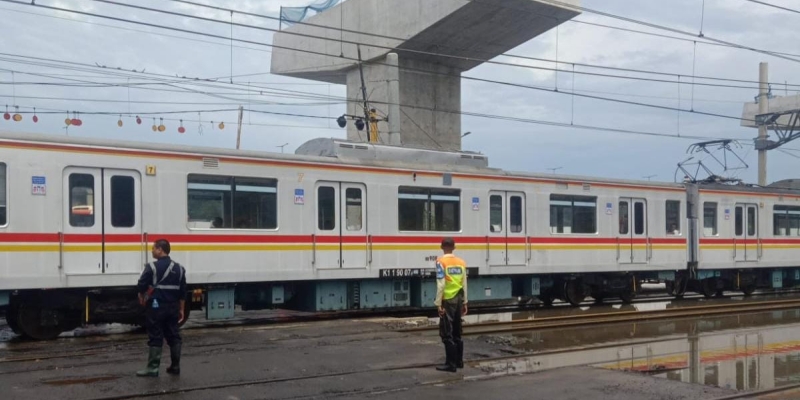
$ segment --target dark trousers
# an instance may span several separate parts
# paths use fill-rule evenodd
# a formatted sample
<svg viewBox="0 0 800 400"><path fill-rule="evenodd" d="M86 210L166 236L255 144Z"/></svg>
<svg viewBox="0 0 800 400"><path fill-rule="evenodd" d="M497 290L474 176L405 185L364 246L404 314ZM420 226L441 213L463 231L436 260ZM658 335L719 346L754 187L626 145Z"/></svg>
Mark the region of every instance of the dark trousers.
<svg viewBox="0 0 800 400"><path fill-rule="evenodd" d="M166 303L159 302L159 308L152 308L152 304L148 305L146 313L146 326L149 338L148 343L148 347L162 347L165 339L170 347L181 344L182 340L179 331L178 324L180 317L180 302Z"/></svg>
<svg viewBox="0 0 800 400"><path fill-rule="evenodd" d="M440 318L439 327L439 334L445 346L448 357L448 363L457 363L461 360L463 351L462 332L462 319L463 297L463 292L459 292L456 296L451 299L441 301L445 312L445 316Z"/></svg>

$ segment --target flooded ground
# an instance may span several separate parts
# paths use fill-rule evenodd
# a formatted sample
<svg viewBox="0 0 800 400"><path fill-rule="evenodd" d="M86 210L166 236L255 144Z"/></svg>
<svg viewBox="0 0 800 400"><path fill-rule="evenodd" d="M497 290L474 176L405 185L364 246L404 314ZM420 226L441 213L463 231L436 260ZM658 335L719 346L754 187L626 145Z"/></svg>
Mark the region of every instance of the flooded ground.
<svg viewBox="0 0 800 400"><path fill-rule="evenodd" d="M742 391L766 389L800 383L800 309L776 311L732 316L603 325L591 328L586 327L507 334L495 337L488 336L481 339L506 344L523 352L532 352L537 355L501 362L477 364L489 373L500 375L540 371L563 367L586 365L612 370L633 371L665 379ZM636 309L635 305L610 309Z"/></svg>

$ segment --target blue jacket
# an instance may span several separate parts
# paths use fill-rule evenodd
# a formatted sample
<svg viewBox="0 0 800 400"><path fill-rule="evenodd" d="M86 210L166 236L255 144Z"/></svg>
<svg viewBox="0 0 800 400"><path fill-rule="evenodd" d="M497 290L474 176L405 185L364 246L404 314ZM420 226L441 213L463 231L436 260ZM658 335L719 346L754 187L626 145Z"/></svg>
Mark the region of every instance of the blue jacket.
<svg viewBox="0 0 800 400"><path fill-rule="evenodd" d="M185 298L186 290L186 278L185 270L180 264L175 263L169 275L165 278L164 275L173 261L167 256L155 261L156 277L156 288L151 298L156 299L161 303L168 303L177 302ZM153 284L153 273L150 264L146 264L137 284L139 293L144 294Z"/></svg>

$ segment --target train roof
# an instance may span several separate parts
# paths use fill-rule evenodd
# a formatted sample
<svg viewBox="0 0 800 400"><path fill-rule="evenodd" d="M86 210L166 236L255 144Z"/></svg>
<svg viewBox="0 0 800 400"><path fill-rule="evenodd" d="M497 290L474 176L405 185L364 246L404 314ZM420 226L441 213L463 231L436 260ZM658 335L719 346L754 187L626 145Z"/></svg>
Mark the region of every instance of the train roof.
<svg viewBox="0 0 800 400"><path fill-rule="evenodd" d="M36 143L46 143L70 146L81 146L97 148L148 151L170 154L188 154L211 157L226 157L326 164L348 165L422 172L426 171L435 172L499 176L556 183L590 183L632 186L644 188L680 190L684 188L684 183L657 182L528 172L522 171L510 171L489 167L487 157L475 152L449 152L421 149L412 149L392 146L350 142L337 139L315 139L299 147L299 151L312 142L320 143L329 142L326 146L345 144L368 148L372 150L367 157L360 157L349 154L338 154L322 151L313 154L306 149L306 154L288 154L248 150L240 150L209 147L127 141L0 131L0 140ZM469 162L454 163L453 160L465 160L469 157ZM404 156L387 156L397 152ZM444 162L437 162L440 158Z"/></svg>

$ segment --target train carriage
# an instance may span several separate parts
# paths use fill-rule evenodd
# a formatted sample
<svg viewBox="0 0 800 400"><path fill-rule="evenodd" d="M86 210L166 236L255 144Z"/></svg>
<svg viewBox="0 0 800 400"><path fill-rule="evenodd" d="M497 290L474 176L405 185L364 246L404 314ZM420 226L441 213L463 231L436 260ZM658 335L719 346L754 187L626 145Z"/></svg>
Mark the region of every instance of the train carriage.
<svg viewBox="0 0 800 400"><path fill-rule="evenodd" d="M742 187L725 185L704 185L694 189L694 203L698 217L697 273L698 291L709 297L726 289L740 289L750 294L758 287L769 287L780 288L794 285L800 281L800 229L800 192L773 188Z"/></svg>
<svg viewBox="0 0 800 400"><path fill-rule="evenodd" d="M699 237L691 185L519 173L489 168L487 158L477 153L422 150L321 139L309 141L292 155L5 133L0 133L0 169L5 189L0 200L0 306L7 305L9 325L28 336L46 338L87 322L137 322L142 310L136 305L133 285L149 255L149 243L162 236L173 243L173 256L187 267L191 308L204 308L208 319L232 317L235 304L245 309L288 307L317 311L431 306L436 289L431 271L442 236L452 236L470 268L470 300L506 300L537 295L546 304L558 298L579 305L588 295L598 299L615 296L631 302L642 279L664 281L678 295L692 282L726 274L739 267L705 248L711 238ZM777 254L762 265L785 274L793 256ZM703 188L695 191L700 203L720 194ZM760 239L745 237L739 246L762 245ZM743 204L760 204L765 200L758 198L744 197ZM730 280L719 279L709 283L728 289ZM793 225L792 209L787 209L787 233ZM763 215L755 220L767 224Z"/></svg>

